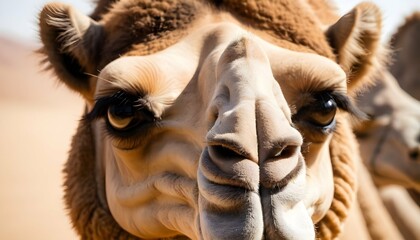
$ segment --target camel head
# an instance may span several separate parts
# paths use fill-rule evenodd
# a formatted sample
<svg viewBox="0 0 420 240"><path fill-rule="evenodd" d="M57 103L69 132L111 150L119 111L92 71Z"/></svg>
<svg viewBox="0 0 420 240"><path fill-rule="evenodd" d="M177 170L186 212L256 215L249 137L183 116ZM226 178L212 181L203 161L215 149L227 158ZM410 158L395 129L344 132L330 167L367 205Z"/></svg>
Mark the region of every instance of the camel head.
<svg viewBox="0 0 420 240"><path fill-rule="evenodd" d="M61 81L85 98L87 111L74 139L66 170L66 200L73 223L80 235L87 237L116 238L124 234L146 239L184 236L193 239L297 239L332 238L338 234L354 197L355 187L355 162L359 159L357 147L348 122L349 116L358 116L359 112L352 102L352 96L365 82L376 60L381 22L378 8L371 4L361 4L329 27L321 22L320 14L332 10L300 1L278 1L274 3L255 1L165 1L121 0L111 4L94 17L85 16L70 6L56 3L46 5L40 15L40 34L46 59Z"/></svg>
<svg viewBox="0 0 420 240"><path fill-rule="evenodd" d="M389 69L380 73L377 78L376 85L360 98L360 107L372 117L355 128L361 146L362 158L370 170L377 184L398 184L416 191L420 191L420 101L420 81L419 76L420 50L417 43L420 39L420 13L415 13L407 19L405 24L394 35L390 43L393 53Z"/></svg>
<svg viewBox="0 0 420 240"><path fill-rule="evenodd" d="M420 190L420 158L419 154L420 150L420 102L414 99L401 89L393 76L388 72L383 72L378 76L377 83L370 91L360 97L359 104L361 109L369 114L370 118L354 128L359 141L362 158L366 165L370 170L377 184L381 185L388 184L397 184L409 188Z"/></svg>

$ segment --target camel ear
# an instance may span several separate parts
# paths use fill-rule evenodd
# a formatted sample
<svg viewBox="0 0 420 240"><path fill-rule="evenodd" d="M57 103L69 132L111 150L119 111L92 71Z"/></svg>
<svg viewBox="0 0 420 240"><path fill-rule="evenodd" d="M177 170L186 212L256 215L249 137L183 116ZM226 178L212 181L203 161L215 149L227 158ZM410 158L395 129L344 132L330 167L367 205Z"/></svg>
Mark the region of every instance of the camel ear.
<svg viewBox="0 0 420 240"><path fill-rule="evenodd" d="M327 29L326 34L330 44L336 55L337 61L347 74L349 79L348 88L350 93L356 91L365 81L361 79L367 79L373 67L380 64L379 57L381 53L380 39L382 24L381 14L379 8L375 5L371 3L361 3L348 13L342 17L334 24Z"/></svg>
<svg viewBox="0 0 420 240"><path fill-rule="evenodd" d="M90 76L86 73L91 73L96 74L97 57L100 49L101 41L104 37L102 26L97 23L87 16L79 12L70 6L59 3L53 3L45 6L41 12L39 17L40 31L40 37L44 46L41 52L46 55L46 62L49 62L50 66L55 72L61 81L65 83L68 87L82 94L85 98L90 99L93 95L94 87L90 80Z"/></svg>

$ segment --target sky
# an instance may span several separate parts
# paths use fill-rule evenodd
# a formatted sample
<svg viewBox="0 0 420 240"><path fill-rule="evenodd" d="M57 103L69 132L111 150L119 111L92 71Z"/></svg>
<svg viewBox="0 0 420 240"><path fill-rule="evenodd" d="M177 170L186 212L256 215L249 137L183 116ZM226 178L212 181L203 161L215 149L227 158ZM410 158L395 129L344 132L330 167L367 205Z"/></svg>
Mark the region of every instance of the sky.
<svg viewBox="0 0 420 240"><path fill-rule="evenodd" d="M37 34L38 30L38 15L44 5L50 2L60 2L69 4L73 6L83 13L87 14L93 10L93 0L60 0L56 1L50 0L0 0L0 36L4 36L25 42L35 43L34 42L39 43L39 39Z"/></svg>
<svg viewBox="0 0 420 240"><path fill-rule="evenodd" d="M39 43L39 40L37 36L38 27L37 26L37 17L44 4L52 1L46 0L0 0L0 36L4 36L26 42L35 43ZM403 23L405 17L415 11L420 11L420 0L373 0L383 11L384 21L383 40L387 41L390 34L392 34L399 25ZM62 2L71 4L82 12L88 14L93 10L92 0L59 0ZM359 0L334 0L342 15L348 11L354 6L361 1Z"/></svg>

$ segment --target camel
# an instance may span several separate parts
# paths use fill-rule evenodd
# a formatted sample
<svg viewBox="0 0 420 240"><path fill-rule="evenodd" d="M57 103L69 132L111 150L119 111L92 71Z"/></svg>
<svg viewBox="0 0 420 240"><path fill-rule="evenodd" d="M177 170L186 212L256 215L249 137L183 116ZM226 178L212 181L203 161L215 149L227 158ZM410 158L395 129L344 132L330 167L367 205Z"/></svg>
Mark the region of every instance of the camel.
<svg viewBox="0 0 420 240"><path fill-rule="evenodd" d="M395 184L420 191L420 157L419 155L420 147L418 138L420 133L420 102L410 96L404 91L399 86L396 79L387 71L382 71L378 77L376 85L370 89L368 93L359 97L359 105L361 109L369 114L370 119L355 128L356 135L357 134L363 161L372 174L376 184L381 185Z"/></svg>
<svg viewBox="0 0 420 240"><path fill-rule="evenodd" d="M420 210L408 196L408 194L395 186L387 187L391 185L395 185L416 191L420 190L420 162L417 154L420 148L417 137L420 132L420 103L405 92L399 87L397 81L388 71L384 70L377 77L376 85L359 98L359 107L370 115L370 119L356 124L355 129L356 135L359 142L362 159L369 171L375 183L379 188L382 198L396 225L405 239L420 239L420 232L416 223L420 222Z"/></svg>
<svg viewBox="0 0 420 240"><path fill-rule="evenodd" d="M419 156L420 146L420 103L412 97L418 93L419 82L416 83L416 63L420 60L416 38L420 31L419 25L420 15L416 13L408 18L406 22L397 32L392 38L390 45L395 59L392 59L389 68L390 72L384 71L378 76L377 85L360 99L361 108L368 112L372 118L355 129L361 144L362 158L369 169L376 183L380 188L382 198L390 213L405 239L420 239L420 232L416 223L420 222L420 210L417 206L420 202L417 197L420 187L420 160ZM415 201L413 201L401 187L407 188ZM389 187L390 183L402 187L393 186ZM400 89L399 82L405 90ZM410 92L411 96L404 91Z"/></svg>
<svg viewBox="0 0 420 240"><path fill-rule="evenodd" d="M226 239L334 239L340 234L356 197L359 156L358 146L349 121L363 116L353 102L353 96L370 81L373 71L380 63L380 45L381 17L379 9L371 3L361 3L342 18L337 19L333 8L323 0L262 2L258 1L127 0L113 1L100 0L94 13L89 17L68 5L57 3L47 4L40 13L40 32L46 64L66 86L80 94L86 100L86 111L74 137L65 171L65 200L75 229L83 239L154 239L159 238Z"/></svg>
<svg viewBox="0 0 420 240"><path fill-rule="evenodd" d="M399 165L406 169L411 168L410 172L414 174L417 170L417 178L411 180L418 181L414 184L402 184L407 190L395 186L389 187L382 187L381 192L382 198L388 210L394 217L395 222L403 234L405 239L420 239L420 230L417 225L420 220L420 196L418 187L420 170L419 158L420 144L420 131L418 130L419 120L419 108L412 105L419 105L417 100L420 100L420 87L418 75L418 64L420 60L420 54L417 43L420 39L420 12L415 12L411 16L407 17L405 22L394 34L391 38L390 45L393 51L393 58L388 68L393 76L387 78L394 78L399 83L388 85L397 88L398 85L411 96L408 96L405 92L402 97L398 94L388 99L402 99L400 106L393 105L396 107L404 106L394 116L399 119L404 120L405 124L397 127L404 133L400 135L404 141L400 145L400 155L405 156L400 161ZM407 154L404 154L401 150L409 153L410 159L412 163L407 163ZM406 170L401 172L407 176L405 182L410 179L413 174L405 174ZM395 184L401 184L398 180ZM399 89L398 92L403 92Z"/></svg>

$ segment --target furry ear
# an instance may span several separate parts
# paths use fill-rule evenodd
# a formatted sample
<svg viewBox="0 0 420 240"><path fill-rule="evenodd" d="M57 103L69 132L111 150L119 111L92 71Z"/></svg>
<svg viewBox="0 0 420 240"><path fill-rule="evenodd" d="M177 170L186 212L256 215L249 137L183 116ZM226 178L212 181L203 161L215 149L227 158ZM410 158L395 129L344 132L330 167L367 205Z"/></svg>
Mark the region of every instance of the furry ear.
<svg viewBox="0 0 420 240"><path fill-rule="evenodd" d="M96 7L91 15L90 15L92 19L97 20L101 19L102 16L107 12L108 12L111 7L112 4L119 1L120 0L96 0L97 4L96 3Z"/></svg>
<svg viewBox="0 0 420 240"><path fill-rule="evenodd" d="M96 73L96 68L99 50L104 33L102 26L97 23L87 16L79 12L70 6L58 3L53 3L45 6L41 12L39 17L40 31L40 37L44 46L41 52L47 56L45 60L56 73L60 80L65 83L68 87L82 94L85 98L89 100L93 97L94 83L90 82L90 76L86 73Z"/></svg>
<svg viewBox="0 0 420 240"><path fill-rule="evenodd" d="M330 44L334 50L338 62L347 74L349 79L348 88L349 92L351 93L358 89L365 81L362 79L369 79L370 73L374 66L380 65L380 57L381 51L380 40L382 24L381 14L379 9L375 4L365 2L358 5L351 11L342 17L334 24L327 29L326 34Z"/></svg>

